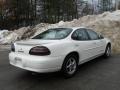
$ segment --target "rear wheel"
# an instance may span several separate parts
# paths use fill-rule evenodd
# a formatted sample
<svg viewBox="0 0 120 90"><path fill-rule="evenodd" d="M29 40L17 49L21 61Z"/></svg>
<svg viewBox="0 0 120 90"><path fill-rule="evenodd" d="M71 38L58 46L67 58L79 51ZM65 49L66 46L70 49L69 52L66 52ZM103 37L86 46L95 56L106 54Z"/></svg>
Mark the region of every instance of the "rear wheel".
<svg viewBox="0 0 120 90"><path fill-rule="evenodd" d="M111 45L108 44L105 51L104 57L108 58L109 57L111 56Z"/></svg>
<svg viewBox="0 0 120 90"><path fill-rule="evenodd" d="M67 78L69 78L73 76L73 74L74 76L76 72L78 67L77 58L75 55L68 55L65 59L65 60L63 64L62 69L63 75Z"/></svg>

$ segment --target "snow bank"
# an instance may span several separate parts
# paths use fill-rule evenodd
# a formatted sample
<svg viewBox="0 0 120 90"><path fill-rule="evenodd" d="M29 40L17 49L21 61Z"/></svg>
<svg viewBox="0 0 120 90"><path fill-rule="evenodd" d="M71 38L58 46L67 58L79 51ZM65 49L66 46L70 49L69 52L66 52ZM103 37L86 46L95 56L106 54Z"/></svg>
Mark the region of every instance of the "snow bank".
<svg viewBox="0 0 120 90"><path fill-rule="evenodd" d="M120 53L120 10L116 10L118 11L110 12L106 12L102 14L96 15L89 15L82 17L78 19L74 19L74 20L69 22L67 21L68 22L60 21L59 23L53 24L42 23L37 25L33 27L24 27L17 30L15 30L12 32L7 31L3 32L6 34L0 34L0 38L3 37L2 38L4 37L3 41L5 40L6 42L5 43L11 43L13 40L13 42L17 40L25 39L30 38L50 28L65 27L77 27L84 26L82 27L92 28L96 31L103 34L106 37L110 38L112 42L113 46L113 52L115 52ZM1 43L1 39L0 40L0 42L2 45L3 43ZM0 31L0 33L4 33L2 32ZM14 39L13 37L14 34Z"/></svg>
<svg viewBox="0 0 120 90"><path fill-rule="evenodd" d="M34 35L35 32L36 31L31 28L33 27L24 27L20 28L21 29L11 31L5 30L0 31L0 45L6 44L10 44L18 40L25 39L29 38Z"/></svg>
<svg viewBox="0 0 120 90"><path fill-rule="evenodd" d="M0 30L0 45L7 44L9 44L16 41L17 40L18 34L14 33L16 32L6 30L2 30L1 32Z"/></svg>
<svg viewBox="0 0 120 90"><path fill-rule="evenodd" d="M7 30L0 30L0 39L4 38L5 36L9 34L9 31Z"/></svg>
<svg viewBox="0 0 120 90"><path fill-rule="evenodd" d="M62 27L79 27L81 26L94 29L97 32L102 34L106 37L110 38L112 42L113 48L113 52L118 53L120 53L120 10L118 10L111 13L112 12L106 12L102 14L96 15L88 15L78 19L74 19L73 21L68 22L60 21L59 23L53 24L40 24L35 27L36 28L37 26L37 30L35 31L38 31L34 34L36 35L47 29L51 28Z"/></svg>

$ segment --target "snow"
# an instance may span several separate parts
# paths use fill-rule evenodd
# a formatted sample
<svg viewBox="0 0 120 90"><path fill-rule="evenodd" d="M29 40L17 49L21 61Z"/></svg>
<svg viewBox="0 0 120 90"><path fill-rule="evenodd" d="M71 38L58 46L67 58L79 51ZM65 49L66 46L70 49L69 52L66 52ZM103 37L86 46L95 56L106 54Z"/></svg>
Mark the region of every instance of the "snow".
<svg viewBox="0 0 120 90"><path fill-rule="evenodd" d="M0 32L0 44L9 44L16 41L18 36L19 35L15 33L7 30L3 30L1 31Z"/></svg>
<svg viewBox="0 0 120 90"><path fill-rule="evenodd" d="M0 39L4 38L7 34L8 36L9 31L7 30L0 30Z"/></svg>
<svg viewBox="0 0 120 90"><path fill-rule="evenodd" d="M27 39L31 38L36 35L50 28L65 27L85 27L94 29L96 32L101 33L106 37L110 38L112 42L113 48L113 52L115 52L120 53L120 10L116 10L118 11L110 12L106 12L102 14L96 15L89 15L82 17L78 19L74 19L73 21L69 21L63 22L65 21L60 21L60 22L55 24L41 23L33 27L23 27L17 30L10 31L6 30L0 31L0 44L11 44L11 43L16 41L17 40Z"/></svg>

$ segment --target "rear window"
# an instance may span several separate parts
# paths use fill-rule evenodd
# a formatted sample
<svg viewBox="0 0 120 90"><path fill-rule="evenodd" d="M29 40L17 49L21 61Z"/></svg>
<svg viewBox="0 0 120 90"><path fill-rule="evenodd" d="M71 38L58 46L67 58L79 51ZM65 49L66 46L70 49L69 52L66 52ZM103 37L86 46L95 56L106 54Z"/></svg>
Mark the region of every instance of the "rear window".
<svg viewBox="0 0 120 90"><path fill-rule="evenodd" d="M72 31L72 29L68 28L57 28L53 29L49 29L46 31L34 37L33 39L37 39L50 40L57 40L66 38Z"/></svg>

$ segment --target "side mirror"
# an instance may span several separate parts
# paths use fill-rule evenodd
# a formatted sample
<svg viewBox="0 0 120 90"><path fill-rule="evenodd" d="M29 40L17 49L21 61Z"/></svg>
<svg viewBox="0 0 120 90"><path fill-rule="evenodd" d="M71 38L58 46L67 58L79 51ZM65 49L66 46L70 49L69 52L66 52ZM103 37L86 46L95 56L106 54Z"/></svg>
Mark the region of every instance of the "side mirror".
<svg viewBox="0 0 120 90"><path fill-rule="evenodd" d="M100 33L99 35L99 39L104 39L104 38Z"/></svg>

